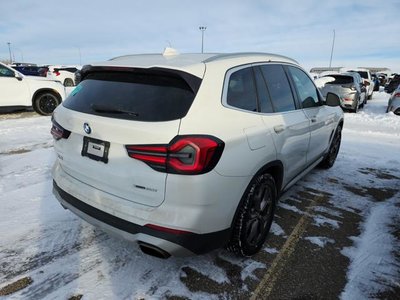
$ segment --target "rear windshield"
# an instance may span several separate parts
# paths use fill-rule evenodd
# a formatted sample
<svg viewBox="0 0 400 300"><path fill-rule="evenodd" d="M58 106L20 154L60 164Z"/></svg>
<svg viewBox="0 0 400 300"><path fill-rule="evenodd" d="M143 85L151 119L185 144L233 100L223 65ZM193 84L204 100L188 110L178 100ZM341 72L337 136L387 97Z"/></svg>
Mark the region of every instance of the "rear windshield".
<svg viewBox="0 0 400 300"><path fill-rule="evenodd" d="M327 84L350 84L354 82L353 77L349 76L337 75L328 75L323 77L332 77L336 79L333 81L327 82Z"/></svg>
<svg viewBox="0 0 400 300"><path fill-rule="evenodd" d="M153 122L162 121L168 121L180 119L186 115L194 99L195 94L185 80L174 74L166 75L166 71L162 74L153 74L126 72L97 72L88 74L80 84L73 90L69 96L63 103L65 107L77 111L90 114L122 119Z"/></svg>
<svg viewBox="0 0 400 300"><path fill-rule="evenodd" d="M362 78L367 79L368 79L368 72L364 71L357 71L351 70L347 72L355 72L359 74Z"/></svg>

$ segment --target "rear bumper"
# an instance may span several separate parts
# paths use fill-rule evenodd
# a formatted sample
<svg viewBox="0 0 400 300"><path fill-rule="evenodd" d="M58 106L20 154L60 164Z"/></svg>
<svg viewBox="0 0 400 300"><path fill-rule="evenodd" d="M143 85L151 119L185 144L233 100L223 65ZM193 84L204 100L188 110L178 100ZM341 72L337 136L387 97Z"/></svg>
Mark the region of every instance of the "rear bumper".
<svg viewBox="0 0 400 300"><path fill-rule="evenodd" d="M53 181L53 193L62 205L86 221L112 234L120 236L127 240L141 242L156 246L174 256L187 256L195 254L202 254L224 246L229 239L231 231L230 228L223 230L204 234L188 233L184 233L178 234L161 231L127 221L118 217L98 209L83 202L59 187L55 181Z"/></svg>
<svg viewBox="0 0 400 300"><path fill-rule="evenodd" d="M352 94L347 94L343 96L340 97L340 104L342 108L347 109L354 109L356 108L358 104L357 95L356 93Z"/></svg>

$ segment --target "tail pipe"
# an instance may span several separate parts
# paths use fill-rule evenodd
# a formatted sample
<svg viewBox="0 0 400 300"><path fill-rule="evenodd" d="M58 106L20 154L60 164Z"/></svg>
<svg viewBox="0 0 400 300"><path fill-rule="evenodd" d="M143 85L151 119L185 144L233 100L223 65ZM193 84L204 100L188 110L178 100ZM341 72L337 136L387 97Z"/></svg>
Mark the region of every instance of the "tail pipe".
<svg viewBox="0 0 400 300"><path fill-rule="evenodd" d="M156 246L140 241L139 240L138 244L142 252L148 255L160 258L165 259L169 258L171 255L166 251Z"/></svg>

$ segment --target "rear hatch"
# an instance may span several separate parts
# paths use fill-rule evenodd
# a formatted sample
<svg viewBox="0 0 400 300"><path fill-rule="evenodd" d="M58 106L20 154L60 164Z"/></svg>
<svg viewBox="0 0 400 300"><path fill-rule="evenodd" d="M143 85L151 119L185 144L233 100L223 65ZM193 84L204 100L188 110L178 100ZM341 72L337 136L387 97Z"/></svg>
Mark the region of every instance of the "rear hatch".
<svg viewBox="0 0 400 300"><path fill-rule="evenodd" d="M321 90L323 95L326 96L328 92L331 92L336 94L341 97L345 95L345 94L354 93L356 92L356 90L353 77L344 75L328 75L328 77L332 77L334 80L331 81L326 83L325 85Z"/></svg>
<svg viewBox="0 0 400 300"><path fill-rule="evenodd" d="M60 107L55 111L53 123L65 132L65 136L54 143L61 166L67 174L93 188L110 194L125 200L150 206L158 206L164 201L166 173L154 170L145 163L128 156L127 145L166 145L178 134L180 121L187 113L196 95L201 79L190 74L174 70L160 69L133 69L93 67L82 74L82 80Z"/></svg>

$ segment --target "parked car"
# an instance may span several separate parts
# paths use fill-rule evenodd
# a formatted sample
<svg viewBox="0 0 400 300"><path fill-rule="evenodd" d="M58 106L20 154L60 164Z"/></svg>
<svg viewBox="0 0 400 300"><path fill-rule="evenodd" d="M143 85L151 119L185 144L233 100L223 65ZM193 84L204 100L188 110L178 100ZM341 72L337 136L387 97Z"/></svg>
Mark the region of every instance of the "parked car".
<svg viewBox="0 0 400 300"><path fill-rule="evenodd" d="M61 102L65 97L65 88L60 82L37 76L26 76L11 68L1 63L0 64L0 112L9 112L33 107L36 112L43 115L50 115L53 111Z"/></svg>
<svg viewBox="0 0 400 300"><path fill-rule="evenodd" d="M75 84L75 77L74 73L78 70L78 67L74 66L49 66L48 69L47 73L47 77L53 79L58 80L63 83L64 86L68 86L68 87L76 85Z"/></svg>
<svg viewBox="0 0 400 300"><path fill-rule="evenodd" d="M392 93L400 84L400 74L395 74L388 82L385 86L384 91L388 93Z"/></svg>
<svg viewBox="0 0 400 300"><path fill-rule="evenodd" d="M380 83L380 81L377 75L376 74L372 74L371 77L372 81L374 82L374 86L373 91L379 91Z"/></svg>
<svg viewBox="0 0 400 300"><path fill-rule="evenodd" d="M378 73L377 76L379 79L379 83L380 81L379 85L384 87L387 81L387 75L383 73Z"/></svg>
<svg viewBox="0 0 400 300"><path fill-rule="evenodd" d="M324 85L320 89L322 94L326 97L329 92L334 93L338 95L340 99L340 106L345 110L349 110L356 113L358 109L363 107L365 105L367 97L366 96L366 89L361 78L359 74L354 72L348 73L339 73L322 76L321 79L327 78L332 80L326 81Z"/></svg>
<svg viewBox="0 0 400 300"><path fill-rule="evenodd" d="M395 114L400 116L400 85L399 85L396 90L394 90L388 102L387 112L392 112Z"/></svg>
<svg viewBox="0 0 400 300"><path fill-rule="evenodd" d="M349 69L345 71L348 72L355 72L359 74L363 79L366 86L367 92L367 99L372 99L372 97L374 89L374 83L372 80L370 71L367 69L357 68L355 69Z"/></svg>
<svg viewBox="0 0 400 300"><path fill-rule="evenodd" d="M138 243L144 252L161 257L201 254L224 246L238 255L251 256L262 248L272 222L276 203L280 195L315 166L332 167L340 147L343 113L339 106L339 97L331 93L324 99L310 77L294 60L277 54L232 54L135 55L119 57L106 62L84 67L81 72L81 82L64 102L54 111L52 131L57 159L52 171L54 194L63 206L89 222Z"/></svg>
<svg viewBox="0 0 400 300"><path fill-rule="evenodd" d="M21 73L28 76L40 76L40 75L39 71L40 67L31 65L12 65L9 67L11 67Z"/></svg>

